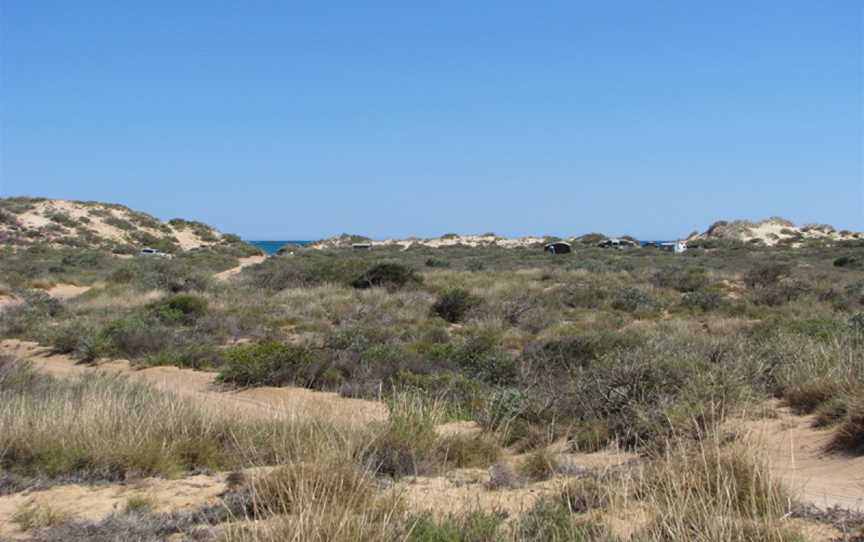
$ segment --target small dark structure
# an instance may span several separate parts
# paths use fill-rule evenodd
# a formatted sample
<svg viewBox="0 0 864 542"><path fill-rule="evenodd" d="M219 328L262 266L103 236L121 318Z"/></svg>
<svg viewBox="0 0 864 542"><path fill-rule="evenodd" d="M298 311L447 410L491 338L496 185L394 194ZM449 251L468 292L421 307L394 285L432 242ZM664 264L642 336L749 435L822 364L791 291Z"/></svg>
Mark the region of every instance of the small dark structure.
<svg viewBox="0 0 864 542"><path fill-rule="evenodd" d="M572 248L570 244L562 241L549 243L544 246L544 251L554 255L561 254L566 254L571 252Z"/></svg>
<svg viewBox="0 0 864 542"><path fill-rule="evenodd" d="M352 248L356 250L371 250L372 248L372 244L370 243L352 243Z"/></svg>

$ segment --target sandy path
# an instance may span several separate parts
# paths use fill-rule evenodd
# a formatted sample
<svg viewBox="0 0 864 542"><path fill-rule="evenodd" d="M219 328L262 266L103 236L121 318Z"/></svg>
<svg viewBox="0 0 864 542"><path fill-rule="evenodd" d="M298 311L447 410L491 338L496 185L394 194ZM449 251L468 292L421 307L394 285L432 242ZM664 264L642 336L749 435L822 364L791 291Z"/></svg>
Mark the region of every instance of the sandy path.
<svg viewBox="0 0 864 542"><path fill-rule="evenodd" d="M170 512L194 509L209 504L221 503L220 495L226 491L225 474L211 475L197 475L175 480L148 478L121 484L87 485L72 484L58 486L42 490L29 490L0 497L0 537L7 537L13 540L25 540L29 538L11 519L16 512L27 506L39 507L44 510L47 506L62 516L87 521L99 521L113 512L124 512L129 498L145 498L151 503L151 510L158 512Z"/></svg>
<svg viewBox="0 0 864 542"><path fill-rule="evenodd" d="M218 280L226 280L238 274L246 267L263 262L267 257L263 255L259 255L239 259L239 265L233 268L221 272L214 275L214 278Z"/></svg>
<svg viewBox="0 0 864 542"><path fill-rule="evenodd" d="M123 360L106 361L95 366L79 364L68 356L53 354L49 349L32 342L11 339L0 341L0 355L7 354L30 362L39 371L62 379L94 372L126 375L132 379L150 384L159 389L170 391L231 415L242 415L256 418L315 419L351 425L386 419L387 408L378 402L344 398L332 393L317 392L299 388L258 388L239 391L222 391L215 384L215 373L168 367L156 367L136 370ZM223 474L198 475L175 480L148 478L129 483L96 485L62 485L44 490L26 491L0 497L0 539L24 540L28 538L10 519L15 513L30 502L37 506L48 506L63 515L80 520L98 521L115 511L123 511L130 496L150 498L156 511L172 511L195 508L206 504L219 502L219 497L226 489L225 478Z"/></svg>
<svg viewBox="0 0 864 542"><path fill-rule="evenodd" d="M258 418L287 417L315 418L352 425L387 419L387 408L379 402L341 397L337 394L292 387L268 387L223 391L215 383L216 373L167 366L133 369L126 360L113 360L102 362L95 366L79 364L67 355L52 354L49 349L32 342L9 339L0 342L0 354L8 354L31 362L37 370L54 376L63 377L99 371L116 374L124 374L135 380L146 382L160 389L171 391L181 396L190 397L205 404L230 413L242 413Z"/></svg>
<svg viewBox="0 0 864 542"><path fill-rule="evenodd" d="M76 297L90 290L93 286L78 286L70 284L58 284L47 290L47 293L52 297L60 301L66 301Z"/></svg>
<svg viewBox="0 0 864 542"><path fill-rule="evenodd" d="M750 433L747 437L766 451L773 473L801 500L823 508L838 506L845 509L864 512L864 456L854 456L825 452L825 447L834 432L830 429L816 429L812 427L813 416L795 416L788 409L775 404L778 417L746 423L746 428Z"/></svg>
<svg viewBox="0 0 864 542"><path fill-rule="evenodd" d="M296 417L322 419L339 423L360 424L387 419L386 407L378 402L346 398L333 394L298 388L259 388L237 391L222 391L216 386L214 373L169 367L158 367L136 370L123 360L107 361L96 366L82 365L65 355L57 355L35 343L9 339L0 342L0 354L9 354L32 363L39 371L60 377L65 377L97 371L121 374L231 413L263 418ZM775 402L768 407L777 412L776 417L743 422L739 425L752 444L766 450L773 474L801 500L823 508L835 506L864 512L864 456L829 455L823 451L832 431L812 428L812 417L796 416ZM553 490L554 484L543 484L491 493L483 486L489 475L485 470L467 469L438 477L410 479L399 484L412 508L454 512L475 506L499 508L515 513L531 506L538 497ZM570 462L589 468L605 467L623 462L630 457L602 452L598 454L568 454ZM111 507L128 498L126 485L100 488L70 486L49 491L83 492L102 491L114 496ZM0 518L6 517L30 495L24 494L13 501L0 497ZM442 433L461 433L475 429L461 422L442 427ZM42 492L50 502L67 503L77 499L74 494L57 495ZM180 484L174 489L181 499L191 478L177 481L159 481L165 484ZM221 486L219 481L206 480L200 494L206 496ZM105 503L99 499L94 512L98 518L105 515ZM76 511L69 511L77 517L89 517ZM173 507L170 497L165 497L168 508ZM176 500L176 507L186 506Z"/></svg>

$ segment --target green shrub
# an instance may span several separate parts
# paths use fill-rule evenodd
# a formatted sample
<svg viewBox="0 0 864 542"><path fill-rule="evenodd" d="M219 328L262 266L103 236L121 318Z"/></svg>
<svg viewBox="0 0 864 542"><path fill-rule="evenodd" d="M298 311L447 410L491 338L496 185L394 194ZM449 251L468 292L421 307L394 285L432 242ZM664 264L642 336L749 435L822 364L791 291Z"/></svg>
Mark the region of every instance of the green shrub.
<svg viewBox="0 0 864 542"><path fill-rule="evenodd" d="M149 366L161 366L166 365L202 369L221 366L223 351L214 344L204 342L200 339L193 339L194 342L185 343L179 341L151 354L146 355L143 360L143 364Z"/></svg>
<svg viewBox="0 0 864 542"><path fill-rule="evenodd" d="M720 308L725 304L726 300L725 296L720 292L712 290L702 290L700 291L692 291L684 295L681 302L682 307L692 311L703 312L708 312L716 310Z"/></svg>
<svg viewBox="0 0 864 542"><path fill-rule="evenodd" d="M502 538L498 531L504 519L502 515L480 511L475 511L459 516L449 516L437 521L432 514L428 512L407 520L409 534L404 536L398 538L407 542L496 542Z"/></svg>
<svg viewBox="0 0 864 542"><path fill-rule="evenodd" d="M130 284L142 290L162 290L174 293L206 290L211 281L209 274L204 270L196 267L191 263L177 258L173 259L159 258L137 258L116 269L108 278L109 283Z"/></svg>
<svg viewBox="0 0 864 542"><path fill-rule="evenodd" d="M572 308L584 308L595 309L600 308L609 296L609 292L605 289L586 285L577 285L574 287L567 287L561 293L561 301L564 306Z"/></svg>
<svg viewBox="0 0 864 542"><path fill-rule="evenodd" d="M500 338L493 333L482 333L477 335L471 335L461 344L450 350L449 355L449 360L455 363L461 371L469 376L494 385L508 385L514 381L517 369L516 361L511 354L502 350L500 346Z"/></svg>
<svg viewBox="0 0 864 542"><path fill-rule="evenodd" d="M544 542L548 541L587 542L601 542L614 540L603 527L584 522L578 522L576 516L563 504L554 499L546 498L540 500L525 514L518 521L515 526L515 538L521 542Z"/></svg>
<svg viewBox="0 0 864 542"><path fill-rule="evenodd" d="M81 361L90 362L108 353L109 349L105 338L97 326L89 322L76 319L63 321L54 326L46 326L40 329L35 338L42 344L50 344L55 353L72 354Z"/></svg>
<svg viewBox="0 0 864 542"><path fill-rule="evenodd" d="M475 308L481 304L482 300L478 297L463 289L457 288L453 288L442 293L432 307L433 313L439 316L448 322L453 323L461 322L469 311Z"/></svg>
<svg viewBox="0 0 864 542"><path fill-rule="evenodd" d="M356 258L340 257L310 251L306 253L292 257L278 258L269 258L262 263L245 271L244 276L251 286L276 291L292 288L312 286L323 284L338 284L349 285L367 270L368 264L363 260Z"/></svg>
<svg viewBox="0 0 864 542"><path fill-rule="evenodd" d="M224 364L217 378L221 382L241 386L279 386L291 384L300 384L305 385L309 383L304 377L303 369L307 369L318 360L318 356L314 351L302 346L288 345L273 341L236 346L226 350L224 354Z"/></svg>
<svg viewBox="0 0 864 542"><path fill-rule="evenodd" d="M403 369L398 371L389 378L390 387L394 389L415 390L427 396L440 398L447 416L456 419L473 419L484 407L489 396L489 389L480 382L460 372L452 370L436 370L426 373L419 373Z"/></svg>
<svg viewBox="0 0 864 542"><path fill-rule="evenodd" d="M479 272L485 270L485 265L482 260L477 259L473 259L468 262L466 266L469 271L474 272Z"/></svg>
<svg viewBox="0 0 864 542"><path fill-rule="evenodd" d="M706 270L703 268L688 268L684 269L672 268L667 268L656 273L653 279L655 284L660 287L673 289L682 292L693 292L701 290L708 286L709 280Z"/></svg>
<svg viewBox="0 0 864 542"><path fill-rule="evenodd" d="M110 353L116 355L132 359L162 350L169 346L173 339L173 332L157 320L141 315L132 315L109 322L102 330L101 334Z"/></svg>
<svg viewBox="0 0 864 542"><path fill-rule="evenodd" d="M450 268L450 263L445 260L441 260L434 258L428 258L425 262L425 266L432 268Z"/></svg>
<svg viewBox="0 0 864 542"><path fill-rule="evenodd" d="M780 306L795 300L807 293L810 289L808 285L800 281L788 280L784 280L768 286L767 284L758 289L754 295L753 300L755 304L769 306L773 307Z"/></svg>
<svg viewBox="0 0 864 542"><path fill-rule="evenodd" d="M397 263L382 263L374 266L352 282L352 286L359 289L363 289L373 287L385 287L392 290L421 283L422 279L414 270L404 265Z"/></svg>
<svg viewBox="0 0 864 542"><path fill-rule="evenodd" d="M528 345L524 350L522 356L522 366L533 374L559 374L579 368L587 368L596 360L604 354L619 349L636 347L644 342L645 338L633 332L603 331L598 331L592 333L533 343Z"/></svg>
<svg viewBox="0 0 864 542"><path fill-rule="evenodd" d="M788 264L782 263L775 263L763 263L752 268L744 275L744 282L751 288L758 288L770 286L778 282L781 278L790 276L791 272L791 268Z"/></svg>
<svg viewBox="0 0 864 542"><path fill-rule="evenodd" d="M149 305L149 309L153 315L166 324L175 324L175 323L187 325L192 324L207 313L208 305L208 301L204 298L189 294L177 294L153 303Z"/></svg>
<svg viewBox="0 0 864 542"><path fill-rule="evenodd" d="M615 292L612 300L611 307L617 310L633 313L638 312L657 312L661 307L660 302L653 296L637 288L630 287L626 287Z"/></svg>
<svg viewBox="0 0 864 542"><path fill-rule="evenodd" d="M833 266L838 267L859 268L864 267L864 261L857 257L851 256L842 256L837 258L833 262Z"/></svg>

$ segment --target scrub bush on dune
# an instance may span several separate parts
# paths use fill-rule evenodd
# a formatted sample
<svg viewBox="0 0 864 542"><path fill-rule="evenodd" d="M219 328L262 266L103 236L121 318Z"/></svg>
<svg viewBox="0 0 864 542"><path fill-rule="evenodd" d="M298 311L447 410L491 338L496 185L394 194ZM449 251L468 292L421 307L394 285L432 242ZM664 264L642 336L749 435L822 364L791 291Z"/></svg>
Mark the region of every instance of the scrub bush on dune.
<svg viewBox="0 0 864 542"><path fill-rule="evenodd" d="M470 310L480 305L482 301L480 298L463 289L457 288L444 291L432 307L433 313L439 316L449 323L457 323L462 321Z"/></svg>
<svg viewBox="0 0 864 542"><path fill-rule="evenodd" d="M192 324L207 313L208 305L208 301L204 298L189 294L177 294L149 305L150 312L160 320L166 323Z"/></svg>
<svg viewBox="0 0 864 542"><path fill-rule="evenodd" d="M422 283L422 278L412 269L404 265L397 263L383 263L374 266L352 282L353 288L364 289L374 287L384 287L390 289L396 289L405 287L409 285L416 285Z"/></svg>
<svg viewBox="0 0 864 542"><path fill-rule="evenodd" d="M840 423L832 440L828 446L829 450L859 455L864 454L864 399L859 393L857 396L848 400L845 410L845 415Z"/></svg>
<svg viewBox="0 0 864 542"><path fill-rule="evenodd" d="M312 378L308 371L319 359L317 354L307 347L283 344L275 341L268 341L260 343L233 347L225 351L223 366L218 376L220 382L241 386L278 386L290 384L308 385Z"/></svg>
<svg viewBox="0 0 864 542"><path fill-rule="evenodd" d="M686 268L682 269L669 268L656 272L653 278L653 282L660 287L673 289L683 293L690 292L694 292L705 288L709 283L709 278L704 268Z"/></svg>

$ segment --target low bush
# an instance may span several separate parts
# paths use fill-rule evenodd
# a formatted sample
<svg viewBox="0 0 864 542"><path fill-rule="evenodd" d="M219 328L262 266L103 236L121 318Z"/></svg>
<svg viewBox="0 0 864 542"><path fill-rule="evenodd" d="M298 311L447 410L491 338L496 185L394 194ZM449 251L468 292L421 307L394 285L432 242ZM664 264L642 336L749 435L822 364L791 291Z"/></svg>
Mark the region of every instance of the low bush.
<svg viewBox="0 0 864 542"><path fill-rule="evenodd" d="M177 323L187 325L192 324L207 313L208 305L208 301L204 298L195 295L187 294L177 294L153 303L148 307L151 313L164 323L169 324Z"/></svg>
<svg viewBox="0 0 864 542"><path fill-rule="evenodd" d="M378 473L394 477L430 474L436 472L440 467L441 458L436 425L442 421L443 413L440 404L416 393L397 392L388 400L389 412L389 420L375 429L376 437L364 452L364 460Z"/></svg>
<svg viewBox="0 0 864 542"><path fill-rule="evenodd" d="M575 513L582 513L605 508L609 505L616 488L615 484L620 483L612 474L607 476L587 475L568 482L564 487L559 497L569 510Z"/></svg>
<svg viewBox="0 0 864 542"><path fill-rule="evenodd" d="M470 310L474 309L481 304L482 300L478 297L463 289L457 288L453 288L442 293L432 307L433 313L451 323L457 323L462 321Z"/></svg>
<svg viewBox="0 0 864 542"><path fill-rule="evenodd" d="M451 468L486 468L499 460L502 452L500 447L490 435L480 434L456 434L441 438L437 445L442 462Z"/></svg>
<svg viewBox="0 0 864 542"><path fill-rule="evenodd" d="M788 496L772 476L767 464L741 446L723 446L713 437L695 448L686 444L674 447L670 453L654 462L636 485L636 497L656 510L655 520L635 535L638 540L677 541L703 537L708 533L717 534L715 539L730 540L757 540L769 542L790 542L803 540L800 536L783 525L783 517L787 510Z"/></svg>
<svg viewBox="0 0 864 542"><path fill-rule="evenodd" d="M325 284L337 284L349 286L368 269L368 264L363 260L355 258L338 257L311 253L306 253L290 257L269 258L261 264L252 267L244 272L243 276L250 286L273 291L278 291L290 288L308 287Z"/></svg>
<svg viewBox="0 0 864 542"><path fill-rule="evenodd" d="M637 288L630 287L626 287L615 292L612 299L611 308L631 313L651 313L659 311L662 307L660 301L650 294Z"/></svg>
<svg viewBox="0 0 864 542"><path fill-rule="evenodd" d="M778 282L782 278L791 276L791 268L788 264L772 262L770 263L764 263L753 267L747 271L744 277L745 284L751 288L760 288L770 286Z"/></svg>
<svg viewBox="0 0 864 542"><path fill-rule="evenodd" d="M174 293L193 291L203 291L207 289L211 281L210 277L205 270L196 267L191 263L177 258L173 259L159 258L135 258L116 270L108 278L109 283L130 285L142 290L162 290Z"/></svg>
<svg viewBox="0 0 864 542"><path fill-rule="evenodd" d="M616 539L608 533L606 528L597 524L593 524L582 518L579 518L562 503L555 499L547 498L542 498L518 520L514 527L514 538L522 542L566 541L571 542L610 542Z"/></svg>
<svg viewBox="0 0 864 542"><path fill-rule="evenodd" d="M24 503L13 513L10 519L13 523L17 524L22 531L31 531L44 529L56 526L68 521L69 515L47 504L36 504L36 502L31 500Z"/></svg>
<svg viewBox="0 0 864 542"><path fill-rule="evenodd" d="M260 343L236 346L225 350L223 365L217 378L221 382L239 386L281 386L291 384L309 385L308 373L304 371L314 364L318 359L318 355L307 347L283 344L275 341L269 341Z"/></svg>
<svg viewBox="0 0 864 542"><path fill-rule="evenodd" d="M540 481L549 479L557 473L560 467L558 461L552 453L545 449L538 449L527 456L523 462L519 465L519 473L525 478L532 481Z"/></svg>
<svg viewBox="0 0 864 542"><path fill-rule="evenodd" d="M421 284L422 278L414 270L404 265L397 263L382 263L374 266L368 270L351 283L354 288L362 289L374 287L384 287L392 290L401 288L411 285Z"/></svg>
<svg viewBox="0 0 864 542"><path fill-rule="evenodd" d="M846 268L859 268L864 267L864 260L854 256L843 256L836 258L833 262L834 267Z"/></svg>
<svg viewBox="0 0 864 542"><path fill-rule="evenodd" d="M660 287L672 289L682 292L693 292L701 290L707 287L710 281L705 268L694 268L669 268L659 271L654 275L653 280L654 284Z"/></svg>
<svg viewBox="0 0 864 542"><path fill-rule="evenodd" d="M719 309L726 304L726 298L722 293L712 290L700 290L698 291L692 291L684 295L681 302L681 306L689 310L699 312L711 312Z"/></svg>
<svg viewBox="0 0 864 542"><path fill-rule="evenodd" d="M864 400L860 394L851 399L846 407L846 411L834 436L829 445L829 450L855 454L864 454Z"/></svg>
<svg viewBox="0 0 864 542"><path fill-rule="evenodd" d="M434 258L428 258L425 262L425 267L436 268L449 268L451 264L447 261Z"/></svg>
<svg viewBox="0 0 864 542"><path fill-rule="evenodd" d="M223 365L223 355L224 351L215 344L201 340L190 339L187 343L178 339L171 345L153 353L144 356L140 363L146 366L173 366L200 369L219 367Z"/></svg>
<svg viewBox="0 0 864 542"><path fill-rule="evenodd" d="M431 513L425 513L407 520L405 529L408 533L398 535L398 540L403 540L407 542L496 542L502 539L500 529L504 519L503 515L481 511L474 511L459 516L451 515L437 520Z"/></svg>
<svg viewBox="0 0 864 542"><path fill-rule="evenodd" d="M833 397L821 403L815 411L815 417L813 423L814 427L823 428L833 426L843 421L846 416L849 412L849 399L845 397Z"/></svg>
<svg viewBox="0 0 864 542"><path fill-rule="evenodd" d="M753 296L753 302L757 305L762 305L775 307L784 305L799 298L810 291L810 286L801 281L791 280L783 280L771 285L765 285L758 289Z"/></svg>
<svg viewBox="0 0 864 542"><path fill-rule="evenodd" d="M319 462L305 462L283 466L253 481L253 495L250 512L256 517L267 517L275 515L296 513L309 506L310 502L319 502L323 500L336 498L347 504L356 511L366 507L374 495L375 489L372 477L348 461L325 461ZM342 496L351 496L343 500Z"/></svg>
<svg viewBox="0 0 864 542"><path fill-rule="evenodd" d="M100 334L103 339L108 354L129 359L136 359L168 348L173 341L174 335L173 330L154 318L144 315L133 314L129 316L111 321L101 330Z"/></svg>

